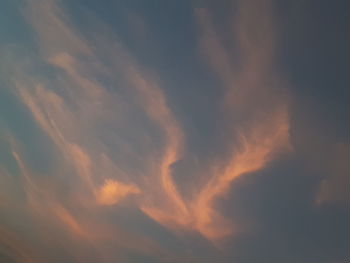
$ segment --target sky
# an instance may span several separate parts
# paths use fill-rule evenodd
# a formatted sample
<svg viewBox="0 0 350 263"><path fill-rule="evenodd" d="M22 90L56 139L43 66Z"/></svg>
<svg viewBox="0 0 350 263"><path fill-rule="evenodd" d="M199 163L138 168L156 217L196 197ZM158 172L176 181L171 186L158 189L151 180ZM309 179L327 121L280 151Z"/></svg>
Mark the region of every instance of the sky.
<svg viewBox="0 0 350 263"><path fill-rule="evenodd" d="M171 1L149 0L0 0L0 262L9 263L213 263L278 263L350 263L350 106L349 72L350 51L348 1L304 0L176 0Z"/></svg>

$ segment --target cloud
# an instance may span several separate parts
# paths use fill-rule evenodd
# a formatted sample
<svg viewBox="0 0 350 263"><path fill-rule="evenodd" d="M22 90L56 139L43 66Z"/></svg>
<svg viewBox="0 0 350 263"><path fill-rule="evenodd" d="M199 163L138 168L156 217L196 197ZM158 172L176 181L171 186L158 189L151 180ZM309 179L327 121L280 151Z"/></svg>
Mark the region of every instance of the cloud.
<svg viewBox="0 0 350 263"><path fill-rule="evenodd" d="M201 39L200 46L214 72L219 76L225 95L222 104L223 110L232 126L226 126L231 132L228 145L233 148L228 150L229 154L222 160L213 161L213 166L207 180L200 189L193 193L193 198L185 201L179 194L169 173L171 165L179 158L175 157L179 151L171 151L171 149L180 149L172 146L179 145L181 135L173 120L167 122L167 127L161 121L159 126L175 131L167 134L173 135L168 142L170 153L164 155L165 162L160 171L164 192L158 204L142 206L143 211L155 220L168 227L175 228L179 226L199 232L208 239L215 240L231 234L233 230L229 221L222 216L215 208L215 201L229 191L231 183L239 176L262 169L273 158L281 152L290 150L289 133L288 98L285 87L279 87L284 83L274 67L273 60L273 44L271 32L266 36L261 34L257 31L251 30L250 26L260 24L265 31L273 31L267 14L262 15L257 18L250 13L251 6L242 3L235 30L238 45L239 62L234 63L229 57L232 52L223 47L211 21L210 15L205 9L201 9L196 12L201 32ZM167 199L173 200L173 206L166 202ZM160 118L160 114L156 119L160 120L169 118ZM140 81L139 87L145 87ZM162 107L156 107L161 112ZM169 115L163 113L164 117Z"/></svg>
<svg viewBox="0 0 350 263"><path fill-rule="evenodd" d="M16 88L15 92L30 112L37 123L51 140L55 158L50 177L44 180L40 175L31 171L22 159L18 150L13 152L21 173L25 180L23 184L27 195L28 207L37 222L42 222L46 228L62 229L66 236L60 238L67 239L72 233L74 246L85 246L104 251L109 244L116 244L122 249L131 250L156 257L177 258L150 239L125 232L122 237L118 235L119 227L106 222L105 213L99 210L98 206L118 205L129 195L143 194L147 184L141 180L134 181L137 175L131 173L135 169L135 163L121 162L125 154L141 159L140 151L142 147L125 138L129 136L139 135L138 131L142 124L129 120L130 115L124 115L135 110L122 100L128 100L139 105L140 112L133 114L142 121L152 123L164 134L166 146L158 152L155 147L146 147L153 162L148 164L143 173L149 178L152 171L157 173L150 183L162 181L161 185L169 195L170 204L176 199L176 191L167 169L178 157L179 131L167 106L161 90L153 83L146 82L144 77L138 71L131 58L119 46L118 53L125 59L121 62L110 61L125 68L121 73L126 80L121 82L115 81L112 69L108 69L100 57L100 53L86 40L79 36L67 21L64 13L54 1L28 1L27 16L38 36L38 45L42 55L36 59L50 67L54 77L49 78L40 72L30 75L27 68L21 68L11 77ZM134 86L137 95L121 95L116 91L107 90L98 80L102 75L114 85ZM100 255L101 259L119 257L111 251L105 251L106 255ZM109 145L114 141L123 148L117 150ZM149 117L145 118L143 108ZM93 62L86 65L85 60ZM147 194L151 196L152 187ZM134 135L128 128L135 130Z"/></svg>
<svg viewBox="0 0 350 263"><path fill-rule="evenodd" d="M263 169L266 164L280 152L290 150L289 133L288 98L285 93L285 87L281 86L283 83L273 63L273 33L274 29L271 21L267 20L270 14L265 2L262 9L253 6L243 1L239 1L237 18L234 23L233 37L236 42L236 48L229 50L222 45L207 10L201 9L197 11L198 23L201 29L201 50L208 59L209 64L223 85L225 97L223 103L223 112L232 124L227 126L231 133L229 154L223 164L215 165L220 167L200 192L195 202L197 221L197 228L206 236L214 239L230 234L233 230L230 225L214 208L216 199L224 195L229 191L230 185L236 178L245 174ZM236 61L229 58L236 52ZM260 30L268 32L270 34L261 34ZM258 14L253 13L259 9Z"/></svg>
<svg viewBox="0 0 350 263"><path fill-rule="evenodd" d="M249 12L253 7L242 2L233 29L236 48L224 47L207 10L201 8L195 12L201 36L200 47L208 65L209 73L215 75L223 95L220 109L225 125L217 128L226 130L224 154L216 157L206 165L210 168L189 186L191 194L184 196L181 191L182 183L176 183L173 177L173 167L188 151L185 130L167 102L167 96L160 77L141 66L122 44L114 32L101 23L97 23L103 33L91 32L90 36L79 34L80 29L74 27L57 1L27 0L27 18L36 33L39 55L33 62L45 65L50 74L22 67L17 70L12 77L16 93L32 115L33 119L51 141L55 159L49 175L45 179L38 173L31 170L21 156L20 150L14 147L13 154L24 180L29 209L37 222L45 222L47 229L62 229L63 240L70 240L77 247L93 248L97 257L106 258L107 262L119 256L108 250L109 244L117 244L119 250L128 249L154 256L170 257L180 262L187 259L176 257L150 238L124 231L117 223L110 223L108 211L122 209L122 204L139 211L161 225L177 233L183 231L199 233L208 240L216 241L229 236L240 228L223 215L217 207L218 202L230 191L231 185L238 177L261 170L282 152L290 150L289 135L288 96L285 91L283 78L277 72L274 62L274 39L272 22L268 21L269 11L256 15ZM259 24L266 34L254 29ZM237 60L232 59L232 54L237 54ZM73 251L77 258L83 259Z"/></svg>
<svg viewBox="0 0 350 263"><path fill-rule="evenodd" d="M349 203L350 199L349 191L348 191L350 183L350 166L348 161L348 157L350 152L350 147L346 144L338 144L332 147L333 152L329 153L328 163L325 169L329 175L321 181L318 191L316 195L316 203L320 205L330 204L335 203L345 204Z"/></svg>
<svg viewBox="0 0 350 263"><path fill-rule="evenodd" d="M25 263L44 262L38 258L30 247L23 241L23 237L19 237L15 234L11 232L6 228L0 227L0 244L2 248L0 251L2 253L0 254L2 259L8 259L15 262L21 263Z"/></svg>
<svg viewBox="0 0 350 263"><path fill-rule="evenodd" d="M72 25L67 23L65 20L67 16L57 3L57 1L53 0L43 1L45 0L27 0L26 3L25 15L27 16L28 20L35 30L38 37L37 42L43 55L47 58L64 50L70 51L75 54L88 54L91 52L89 48L79 35L76 30L72 29Z"/></svg>
<svg viewBox="0 0 350 263"><path fill-rule="evenodd" d="M97 202L102 205L112 205L117 203L126 196L130 194L136 194L140 193L140 191L136 186L132 185L128 185L122 184L112 180L106 180L104 184L99 191L97 198Z"/></svg>
<svg viewBox="0 0 350 263"><path fill-rule="evenodd" d="M321 103L313 97L308 97L303 94L296 94L294 100L293 113L292 138L295 150L304 161L308 172L313 175L317 175L313 195L314 206L315 205L320 207L334 205L346 206L350 200L347 189L349 185L349 166L347 161L347 157L349 153L349 144L347 136L344 136L344 129L339 129L339 123L335 123L334 113L328 115L323 112L329 112L329 107L325 106L323 102Z"/></svg>

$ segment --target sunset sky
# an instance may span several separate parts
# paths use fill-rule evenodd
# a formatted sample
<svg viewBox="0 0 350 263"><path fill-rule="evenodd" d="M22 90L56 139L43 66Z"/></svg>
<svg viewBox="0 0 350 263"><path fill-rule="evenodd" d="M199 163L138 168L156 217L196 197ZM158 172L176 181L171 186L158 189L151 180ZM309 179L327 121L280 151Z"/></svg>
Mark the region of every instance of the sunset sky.
<svg viewBox="0 0 350 263"><path fill-rule="evenodd" d="M299 0L0 0L0 263L306 263L350 263L350 258L350 26L350 1Z"/></svg>

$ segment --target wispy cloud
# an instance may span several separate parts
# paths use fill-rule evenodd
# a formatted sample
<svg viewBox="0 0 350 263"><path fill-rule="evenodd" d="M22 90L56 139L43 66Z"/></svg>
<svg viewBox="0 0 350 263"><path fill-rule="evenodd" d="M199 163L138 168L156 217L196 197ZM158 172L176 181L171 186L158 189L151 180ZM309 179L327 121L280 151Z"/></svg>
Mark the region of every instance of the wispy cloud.
<svg viewBox="0 0 350 263"><path fill-rule="evenodd" d="M29 75L26 68L21 68L12 76L15 92L30 112L34 120L51 141L55 159L49 179L44 180L29 167L21 156L21 151L13 145L13 154L24 180L29 208L38 222L42 220L58 229L63 229L67 239L71 238L76 246L86 246L93 249L106 262L116 258L108 249L108 243L154 256L160 255L170 262L189 260L174 255L150 238L132 234L109 223L106 213L111 209L117 210L125 205L141 211L150 218L171 230L197 232L209 240L216 241L240 230L232 227L233 223L222 215L216 206L219 199L229 192L232 182L240 176L263 169L269 161L276 157L280 152L290 150L289 139L288 98L283 88L283 78L278 75L274 62L273 23L267 19L269 10L256 16L250 13L251 7L242 2L232 30L237 48L224 47L207 10L195 10L200 32L200 48L212 73L218 77L218 86L222 88L221 112L228 132L226 156L220 156L210 162L208 171L191 187L191 195L185 196L180 192L182 185L175 182L172 175L172 168L182 157L187 150L185 130L168 104L161 79L143 68L121 43L116 35L101 23L101 33L91 33L90 38L80 35L56 1L27 0L26 15L36 34L40 56L36 59L48 67L50 77L39 71ZM260 34L258 30L251 30L256 26L263 28L266 34ZM237 60L230 58L236 52ZM85 257L75 256L83 262Z"/></svg>
<svg viewBox="0 0 350 263"><path fill-rule="evenodd" d="M280 152L290 150L289 135L288 99L283 82L274 65L272 34L274 30L271 21L267 20L269 9L255 15L250 13L252 9L246 2L241 2L237 18L234 22L235 27L233 30L237 48L229 50L223 46L212 22L210 14L206 9L195 10L201 34L200 47L214 73L218 76L225 94L222 104L223 114L227 116L228 124L226 128L232 133L227 143L231 148L225 160L214 161L212 171L207 182L199 190L194 196L193 200L187 200L184 209L180 202L178 208L182 213L176 214L166 213L161 210L153 210L150 214L154 219L166 225L171 225L175 222L191 229L198 231L208 239L215 240L226 236L240 229L233 229L230 221L221 216L214 206L217 200L229 191L231 183L239 176L262 169L273 158ZM235 51L237 55L237 61L230 58ZM260 29L264 29L264 34L260 34Z"/></svg>
<svg viewBox="0 0 350 263"><path fill-rule="evenodd" d="M126 68L120 72L125 79L124 84L134 87L137 95L123 98L114 91L109 91L98 82L99 74L107 76L113 85L119 85L112 77L112 69L107 70L104 63L100 59L98 50L76 33L67 20L64 13L54 1L28 1L27 16L38 36L38 45L45 63L51 66L56 75L56 79L48 79L43 76L37 77L28 75L25 69L20 70L13 76L16 92L32 114L33 118L52 141L57 157L53 173L54 180L47 182L46 189L34 173L30 173L18 151L13 154L24 176L30 208L38 218L58 227L65 227L67 231L96 249L103 250L110 235L119 231L106 223L103 215L91 217L91 210L96 210L98 206L106 206L117 205L130 195L140 195L147 191L146 197L151 196L152 190L157 189L151 184L159 182L161 186L169 195L169 203L178 202L176 191L168 170L170 165L178 158L181 141L178 137L179 130L167 105L161 90L153 83L145 79L139 71L129 55L116 43L118 56L123 57L122 63L114 58L111 63ZM120 165L116 159L126 153L122 150L134 148L133 142L119 137L126 137L124 124L128 120L127 127L139 129L138 123L133 123L125 112L134 110L121 101L125 99L133 100L140 106L140 113L135 114L142 120L145 109L150 123L154 123L164 135L166 147L158 152L155 147L148 149L152 160L141 174L143 178L155 177L149 181L141 179L135 181L136 175L129 173L134 170L133 163ZM171 258L176 258L156 244L146 245L153 243L146 237L134 236L130 233L125 233L123 237L113 238L109 241L122 247L143 253ZM116 152L99 136L109 129L108 137L124 147ZM146 198L140 198L139 204L144 203ZM137 150L133 149L130 154L134 156ZM90 60L92 64L85 64L84 60ZM104 228L110 228L110 231L100 231ZM112 254L101 257L112 258ZM117 133L119 128L124 129L121 133ZM155 175L151 176L152 171Z"/></svg>
<svg viewBox="0 0 350 263"><path fill-rule="evenodd" d="M2 248L1 250L3 259L9 260L21 263L25 263L44 262L36 256L34 251L27 245L27 244L23 242L23 237L19 237L14 234L7 229L6 229L2 227L0 229L0 243L1 247L6 249L4 252Z"/></svg>

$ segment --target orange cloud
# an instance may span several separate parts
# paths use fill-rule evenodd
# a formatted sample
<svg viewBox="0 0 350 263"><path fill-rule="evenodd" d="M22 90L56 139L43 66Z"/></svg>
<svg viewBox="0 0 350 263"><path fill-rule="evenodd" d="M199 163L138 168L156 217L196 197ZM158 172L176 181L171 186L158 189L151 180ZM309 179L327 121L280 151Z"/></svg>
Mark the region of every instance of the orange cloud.
<svg viewBox="0 0 350 263"><path fill-rule="evenodd" d="M242 1L240 5L234 30L238 49L229 51L222 45L213 25L209 13L204 9L195 10L201 31L200 46L214 72L218 75L226 95L223 102L223 112L234 125L227 125L227 129L232 130L232 136L228 144L231 148L225 160L215 161L209 179L191 200L183 200L174 186L169 171L170 161L165 163L166 173L164 186L166 190L164 198L172 197L175 206L171 206L170 212L161 206L143 207L143 211L155 220L166 226L173 227L177 225L200 232L204 236L213 241L233 233L232 224L215 209L215 204L218 198L224 195L229 191L231 183L238 177L262 169L279 151L290 151L289 134L288 97L283 87L282 77L275 73L273 53L274 45L273 25L269 19L268 5L262 5L264 12L254 14L258 9ZM229 56L236 51L238 61L232 61ZM255 27L261 27L266 34L261 34ZM168 122L166 126L173 127L173 122ZM171 158L173 163L177 158ZM169 149L176 149L174 146Z"/></svg>
<svg viewBox="0 0 350 263"><path fill-rule="evenodd" d="M227 156L212 161L206 174L201 179L200 187L194 187L190 198L184 197L172 176L171 168L181 157L186 148L186 135L168 104L160 84L147 74L115 39L108 39L100 49L78 35L66 20L54 1L31 1L29 3L29 18L38 35L40 49L44 54L45 61L57 70L57 79L47 79L46 83L37 79L20 76L15 82L19 96L30 111L37 123L53 142L59 153L55 174L63 181L70 176L59 174L66 173L76 180L66 200L78 211L82 207L93 210L95 205L109 206L117 204L130 195L137 194L133 204L154 220L171 229L184 229L198 232L210 240L220 239L235 231L230 220L223 217L216 207L219 198L228 192L232 183L237 177L260 170L281 151L289 149L288 101L280 84L282 78L275 73L273 61L273 41L271 24L259 16L255 17L242 5L234 30L238 48L233 50L223 46L207 11L203 9L197 11L198 23L202 34L200 45L212 70L219 78L224 95L222 102L222 113L227 121L227 129L231 134L227 140ZM128 159L131 163L137 159L145 160L142 167L128 167L127 171L121 168L125 164L115 159L109 145L101 140L101 130L111 133L109 143L119 143L128 147L118 147L119 155L126 154L125 148L133 148L132 142L121 139L117 131L125 125L136 131L139 126L129 115L129 108L124 101L135 103L135 110L140 110L150 124L160 135L160 139L146 131L139 131L136 135L149 141L146 147L147 156L142 156L136 151L142 146L136 145L135 155ZM78 236L86 236L86 229L82 227L78 216L73 216L54 194L46 194L54 199L47 206L52 205L50 213L54 215ZM107 89L97 81L100 73L116 86L120 84L113 76L117 73L124 79L123 95ZM269 41L250 27L261 23L268 34ZM107 64L100 59L99 52L110 52ZM229 55L236 52L239 59L235 62ZM92 61L91 65L81 60L82 56ZM158 148L154 146L156 139L162 142ZM113 123L113 130L106 124ZM39 11L45 15L37 17ZM136 175L128 171L136 171Z"/></svg>
<svg viewBox="0 0 350 263"><path fill-rule="evenodd" d="M155 174L147 180L150 187L149 192L154 192L146 197L147 202L141 204L141 209L152 218L158 221L163 221L159 218L167 218L171 221L174 220L182 224L188 221L188 209L183 199L179 193L171 174L171 165L179 160L183 146L183 133L167 104L163 93L158 86L144 78L139 72L133 70L128 73L131 82L139 93L141 102L150 119L155 122L161 130L165 138L164 145L159 157L156 157L152 164ZM161 190L154 189L154 184L159 185Z"/></svg>
<svg viewBox="0 0 350 263"><path fill-rule="evenodd" d="M270 119L263 123L259 123L255 126L252 126L250 131L246 134L242 134L236 151L233 150L232 156L224 167L212 177L206 185L200 191L194 203L196 222L196 226L201 233L211 239L216 239L229 234L233 231L232 226L215 211L214 207L216 199L228 192L231 184L235 179L242 175L262 169L271 158L277 153L284 150L288 150L289 142L288 132L289 126L286 117L286 111L281 111Z"/></svg>
<svg viewBox="0 0 350 263"><path fill-rule="evenodd" d="M64 223L67 228L73 233L79 236L83 237L87 237L87 233L84 229L72 215L68 212L66 208L65 208L59 204L55 204L57 205L53 205L52 210L53 208L54 213L61 222Z"/></svg>
<svg viewBox="0 0 350 263"><path fill-rule="evenodd" d="M202 47L209 60L209 64L220 77L226 92L224 107L224 113L231 117L234 126L227 128L233 130L233 141L237 141L232 146L231 155L225 165L214 175L200 192L195 202L197 223L196 227L206 236L212 239L216 239L229 234L233 231L232 226L223 219L214 208L216 199L226 193L234 179L245 174L262 169L278 152L290 150L289 137L288 102L282 87L278 87L282 82L281 77L276 74L273 63L273 29L271 22L267 19L269 10L265 10L266 4L256 15L252 14L258 9L244 2L240 2L235 22L234 37L238 44L236 49L237 55L237 61L231 62L230 57L231 52L226 51L216 34L209 15L206 10L199 10L197 14L199 24L202 29ZM263 29L270 34L262 35L255 27Z"/></svg>
<svg viewBox="0 0 350 263"><path fill-rule="evenodd" d="M136 194L140 193L140 191L136 186L123 184L116 181L110 180L106 180L102 187L99 190L97 194L97 203L101 205L113 205L117 203L122 199L128 195L131 194Z"/></svg>
<svg viewBox="0 0 350 263"><path fill-rule="evenodd" d="M52 141L56 156L50 177L45 183L35 174L29 174L28 169L18 152L14 153L23 176L27 178L26 189L30 180L37 191L27 191L28 205L35 219L50 228L64 229L80 238L73 241L90 246L104 252L108 243L158 256L174 257L170 252L165 252L157 243L144 238L126 233L120 237L117 226L110 226L100 213L96 205L108 206L117 204L131 194L144 195L139 198L141 207L145 200L154 195L151 188L147 188L147 195L143 191L149 183L160 182L162 191L166 192L165 199L167 203L175 207L182 202L170 175L170 165L178 159L182 142L181 133L171 112L168 108L161 89L150 82L137 70L124 72L128 82L135 86L139 99L139 103L145 110L150 120L164 132L165 148L157 152L151 148L149 156L152 162L143 173L148 177L154 177L147 183L141 181L129 183L134 178L114 160L108 145L99 139L99 124L103 128L106 123L112 123L116 126L110 131L116 133L120 126L118 113L121 108L117 102L126 99L118 97L115 93L108 91L95 80L95 67L106 70L96 54L91 53L96 49L90 47L88 43L78 36L62 16L64 15L54 1L34 1L29 1L29 18L39 37L38 43L47 63L57 67L57 79L37 78L33 75L29 76L24 68L18 71L14 77L16 91L24 104L28 108L36 122ZM79 56L85 56L95 62L94 66L87 65L80 61ZM45 14L37 18L38 10ZM101 258L110 258L106 250L107 255L101 255ZM124 63L135 66L131 60ZM102 72L108 76L114 72ZM119 138L117 134L112 134L112 138ZM132 77L133 74L139 78L135 81ZM117 142L128 146L128 142ZM82 258L77 254L77 259ZM156 198L161 196L155 194Z"/></svg>

